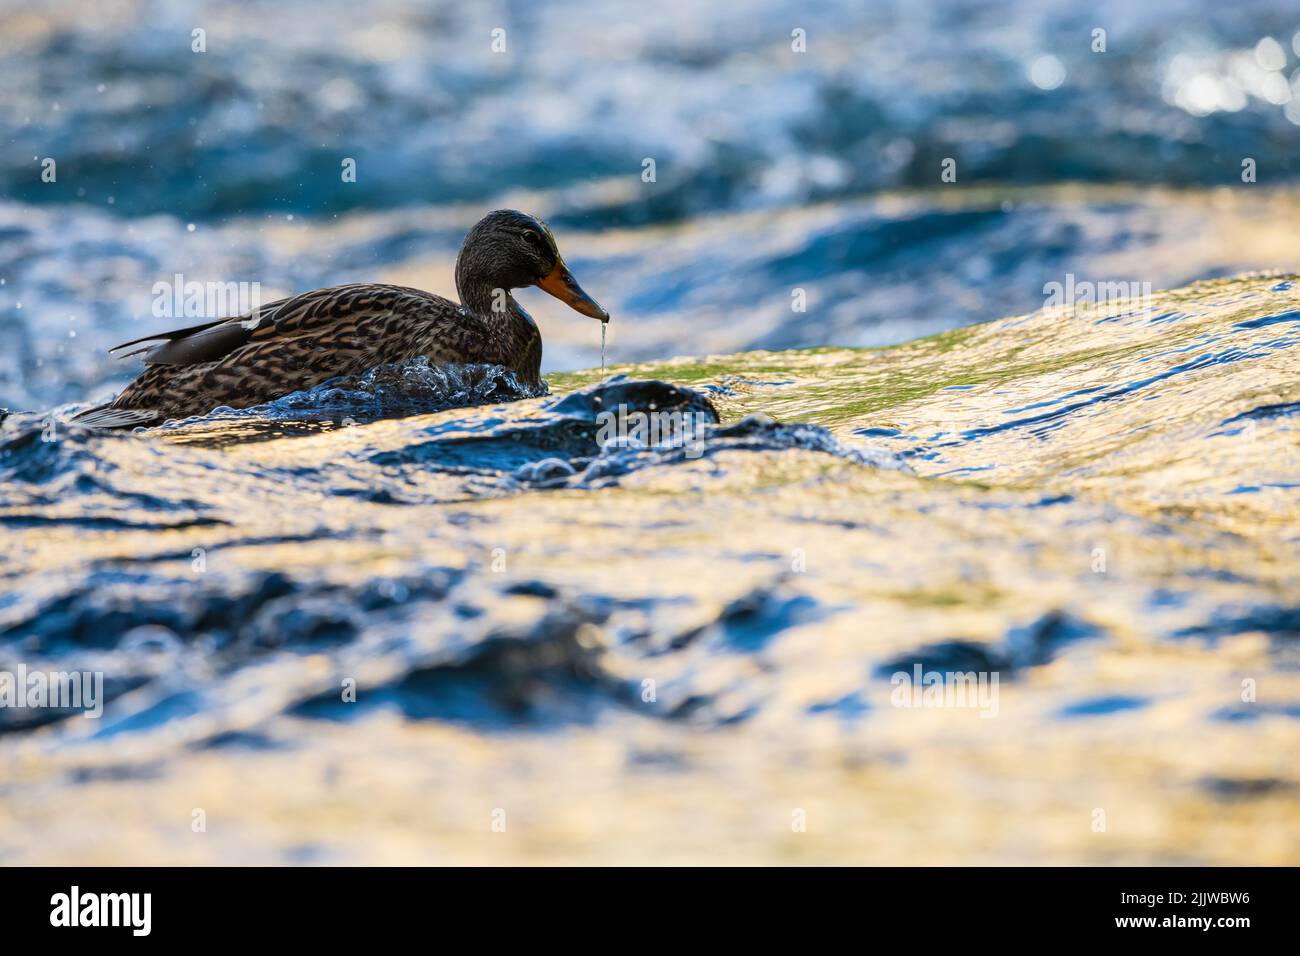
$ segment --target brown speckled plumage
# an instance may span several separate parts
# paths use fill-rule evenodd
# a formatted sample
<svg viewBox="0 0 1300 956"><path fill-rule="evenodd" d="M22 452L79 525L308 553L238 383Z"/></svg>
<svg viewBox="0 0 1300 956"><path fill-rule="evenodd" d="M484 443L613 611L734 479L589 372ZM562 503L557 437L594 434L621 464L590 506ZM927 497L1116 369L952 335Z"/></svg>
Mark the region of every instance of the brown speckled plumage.
<svg viewBox="0 0 1300 956"><path fill-rule="evenodd" d="M456 262L456 282L462 304L413 288L380 284L353 284L317 290L262 306L258 314L226 319L133 341L117 348L144 343L146 369L110 404L81 413L75 420L94 427L127 427L155 424L166 419L203 414L218 406L247 407L344 375L357 374L381 364L403 362L422 355L435 364L488 363L506 366L532 385L539 379L542 344L537 326L509 292L524 285L537 285L581 312L605 322L609 316L581 290L566 268L549 230L540 221L509 209L491 213L469 231Z"/></svg>

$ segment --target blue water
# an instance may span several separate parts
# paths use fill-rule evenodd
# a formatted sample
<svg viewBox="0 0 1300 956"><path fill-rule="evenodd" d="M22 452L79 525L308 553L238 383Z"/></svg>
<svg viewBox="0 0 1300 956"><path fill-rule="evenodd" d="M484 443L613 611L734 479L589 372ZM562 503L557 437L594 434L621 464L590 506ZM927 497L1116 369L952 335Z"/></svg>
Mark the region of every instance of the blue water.
<svg viewBox="0 0 1300 956"><path fill-rule="evenodd" d="M0 44L0 139L9 158L0 171L0 407L27 410L113 393L137 368L107 359L108 345L176 323L152 315L153 285L178 273L202 282L259 281L268 295L400 274L449 295L449 265L466 227L486 209L516 204L550 219L577 273L614 311L612 362L755 348L884 344L1042 306L1044 285L1073 272L1092 281L1126 279L1162 286L1295 260L1226 239L1222 222L1207 220L1196 190L1240 187L1240 156L1258 160L1260 190L1291 184L1300 170L1300 100L1283 102L1277 84L1293 84L1300 16L1280 3L1100 2L1085 12L1065 1L988 4L951 0L800 5L764 0L731 5L534 2L487 9L378 0L359 22L354 3L245 2L222 8L171 2L79 12L29 3L33 18L12 20ZM549 371L597 364L597 340L540 306ZM1061 183L1179 187L1193 192L1153 206L1139 191L1073 199L1032 190ZM940 181L944 158L957 161L957 182ZM793 289L807 293L809 312L791 311ZM1096 26L1108 29L1105 52L1093 52ZM206 52L193 52L192 30L205 29ZM505 29L505 51L492 52L492 30ZM1201 247L1190 255L1178 245L1201 232ZM45 159L56 161L56 181L41 181ZM793 51L792 30L804 30L806 52ZM341 176L344 160L356 160L355 182ZM1138 271L1115 275L1117 253ZM1252 213L1215 212L1247 224Z"/></svg>
<svg viewBox="0 0 1300 956"><path fill-rule="evenodd" d="M1300 319L1293 280L1239 272L1300 268L1291 222L1300 210L1300 11L1279 2L901 0L714 4L536 0L493 4L264 0L68 6L51 0L0 9L0 535L0 673L21 663L105 674L104 717L84 721L64 709L0 709L1 860L142 862L440 861L563 852L571 859L678 859L861 862L1069 862L1294 862L1298 787L1282 780L1295 737L1297 394ZM575 275L610 312L607 375L597 329L531 289L518 293L543 330L545 383L529 388L501 367L385 366L246 409L223 408L138 433L94 433L69 421L75 411L113 395L140 369L105 354L117 342L198 319L157 315L159 282L259 282L263 300L351 280L395 281L451 295L454 256L468 226L495 207L521 207L548 220ZM1001 676L1002 715L902 710L890 701L890 676L915 667ZM601 413L616 407L697 421L699 445L600 439ZM1046 309L1050 283L1157 290L1075 310ZM508 805L522 841L475 844L485 803ZM214 813L211 837L190 839L187 809L199 800ZM1087 824L1102 798L1117 823L1103 840ZM807 803L814 825L791 842L789 809Z"/></svg>

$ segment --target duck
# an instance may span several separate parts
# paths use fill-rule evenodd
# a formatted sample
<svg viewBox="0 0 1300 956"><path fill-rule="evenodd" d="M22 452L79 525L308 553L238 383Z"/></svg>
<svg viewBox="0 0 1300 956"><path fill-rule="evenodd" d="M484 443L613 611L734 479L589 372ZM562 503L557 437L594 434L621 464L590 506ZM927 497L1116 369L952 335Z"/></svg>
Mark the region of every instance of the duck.
<svg viewBox="0 0 1300 956"><path fill-rule="evenodd" d="M247 408L343 375L356 375L380 365L402 363L424 355L434 365L482 363L504 366L528 386L539 386L543 342L537 324L513 296L515 289L534 285L586 316L608 324L611 315L583 290L565 263L550 228L538 218L515 210L496 210L483 217L466 235L454 265L458 302L419 289L390 284L358 283L320 289L269 303L249 313L135 339L108 350L122 358L143 353L144 371L110 402L74 415L76 424L101 429L152 427L168 420L203 415L218 407Z"/></svg>

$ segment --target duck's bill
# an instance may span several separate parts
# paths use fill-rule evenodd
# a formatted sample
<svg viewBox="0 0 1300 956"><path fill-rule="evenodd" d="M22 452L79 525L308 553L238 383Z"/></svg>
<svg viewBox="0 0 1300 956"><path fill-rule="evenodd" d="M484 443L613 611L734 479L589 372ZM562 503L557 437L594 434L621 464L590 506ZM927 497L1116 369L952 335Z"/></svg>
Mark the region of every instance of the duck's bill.
<svg viewBox="0 0 1300 956"><path fill-rule="evenodd" d="M549 274L537 282L538 287L542 289L580 313L603 322L609 322L610 315L582 289L562 261L557 263Z"/></svg>

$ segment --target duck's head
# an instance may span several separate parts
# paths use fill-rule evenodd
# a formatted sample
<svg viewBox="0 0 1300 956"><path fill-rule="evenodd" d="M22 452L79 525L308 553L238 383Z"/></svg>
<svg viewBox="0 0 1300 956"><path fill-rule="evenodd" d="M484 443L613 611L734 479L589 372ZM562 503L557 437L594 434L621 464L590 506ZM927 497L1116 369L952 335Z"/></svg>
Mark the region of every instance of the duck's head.
<svg viewBox="0 0 1300 956"><path fill-rule="evenodd" d="M489 283L495 288L512 289L533 284L583 314L607 323L610 315L582 289L565 264L550 229L539 219L514 210L498 210L488 214L468 232L459 254L456 267L457 282L464 300L467 285Z"/></svg>

